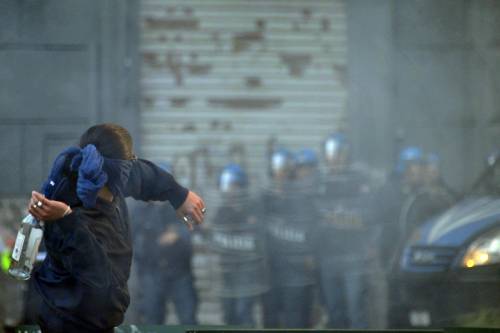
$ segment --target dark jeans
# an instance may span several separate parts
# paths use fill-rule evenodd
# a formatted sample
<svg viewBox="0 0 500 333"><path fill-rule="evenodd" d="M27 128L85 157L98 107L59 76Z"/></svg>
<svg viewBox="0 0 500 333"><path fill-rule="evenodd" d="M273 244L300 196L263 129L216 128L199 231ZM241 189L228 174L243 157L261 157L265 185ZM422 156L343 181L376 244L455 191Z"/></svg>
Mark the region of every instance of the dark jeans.
<svg viewBox="0 0 500 333"><path fill-rule="evenodd" d="M188 273L182 275L170 276L156 272L138 271L139 287L142 291L138 306L138 309L141 323L152 325L163 325L167 314L166 305L169 300L173 302L177 316L181 325L196 325L197 296L192 275Z"/></svg>
<svg viewBox="0 0 500 333"><path fill-rule="evenodd" d="M303 286L301 287L275 287L263 296L263 319L265 328L310 328L312 325L311 320L314 295L314 286Z"/></svg>
<svg viewBox="0 0 500 333"><path fill-rule="evenodd" d="M367 313L365 301L365 296L366 288L365 277L361 269L356 269L346 269L342 272L336 274L326 273L322 272L320 277L321 289L329 318L328 323L329 328L367 328Z"/></svg>
<svg viewBox="0 0 500 333"><path fill-rule="evenodd" d="M224 320L227 325L240 325L248 327L255 327L255 322L253 316L253 307L255 303L255 297L243 297L239 298L223 298L222 302L224 313Z"/></svg>

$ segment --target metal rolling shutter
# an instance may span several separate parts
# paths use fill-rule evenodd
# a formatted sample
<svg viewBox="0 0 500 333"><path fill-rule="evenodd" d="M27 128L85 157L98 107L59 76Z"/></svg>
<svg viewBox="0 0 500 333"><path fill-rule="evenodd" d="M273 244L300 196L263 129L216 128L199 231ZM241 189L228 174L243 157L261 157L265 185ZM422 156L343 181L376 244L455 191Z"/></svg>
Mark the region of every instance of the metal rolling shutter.
<svg viewBox="0 0 500 333"><path fill-rule="evenodd" d="M271 137L276 137L279 144L294 149L305 147L319 149L321 141L328 133L344 124L347 92L345 78L347 54L345 2L341 0L177 0L169 1L143 0L141 6L142 99L141 106L141 138L143 155L150 158L171 160L174 156L205 147L209 150L213 164L218 168L229 161L228 151L232 143L240 143L245 147L247 167L253 184L261 184L267 179L266 144Z"/></svg>

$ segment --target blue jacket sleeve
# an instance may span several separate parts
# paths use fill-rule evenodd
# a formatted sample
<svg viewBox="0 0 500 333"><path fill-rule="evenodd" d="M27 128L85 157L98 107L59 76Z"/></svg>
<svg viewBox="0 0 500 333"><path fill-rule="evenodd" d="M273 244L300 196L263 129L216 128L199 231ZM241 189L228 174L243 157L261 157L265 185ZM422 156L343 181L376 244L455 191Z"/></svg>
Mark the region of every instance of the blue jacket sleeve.
<svg viewBox="0 0 500 333"><path fill-rule="evenodd" d="M124 193L126 197L132 197L137 200L148 201L169 201L175 209L179 208L185 201L189 191L177 183L172 175L162 169L151 162L146 160L138 159L134 164L126 187Z"/></svg>

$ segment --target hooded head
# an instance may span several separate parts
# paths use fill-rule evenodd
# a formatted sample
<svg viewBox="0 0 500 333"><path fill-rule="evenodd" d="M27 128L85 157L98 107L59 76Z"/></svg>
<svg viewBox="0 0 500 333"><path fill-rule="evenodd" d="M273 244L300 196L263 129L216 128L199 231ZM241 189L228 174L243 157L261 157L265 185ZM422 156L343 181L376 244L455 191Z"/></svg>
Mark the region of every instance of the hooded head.
<svg viewBox="0 0 500 333"><path fill-rule="evenodd" d="M119 125L111 124L103 124L93 126L83 133L80 139L79 147L71 147L66 149L57 157L47 180L43 186L42 191L48 198L69 199L74 194L82 203L84 207L91 208L95 206L99 191L106 186L114 196L118 195L126 185L132 166L132 160L136 158L133 153L132 139L128 131Z"/></svg>

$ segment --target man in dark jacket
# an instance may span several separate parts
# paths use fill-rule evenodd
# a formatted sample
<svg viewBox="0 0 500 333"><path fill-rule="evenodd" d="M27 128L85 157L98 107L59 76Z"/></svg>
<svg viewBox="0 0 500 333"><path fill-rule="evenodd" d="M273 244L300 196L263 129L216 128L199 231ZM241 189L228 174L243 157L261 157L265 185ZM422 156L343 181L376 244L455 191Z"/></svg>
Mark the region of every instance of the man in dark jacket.
<svg viewBox="0 0 500 333"><path fill-rule="evenodd" d="M295 156L287 150L281 149L274 152L272 156L272 180L270 188L264 195L262 220L267 230L267 248L270 274L271 290L264 296L264 326L270 328L307 328L312 326L311 318L313 299L313 289L316 282L314 259L309 237L312 224L316 221L314 204L304 205L304 201L311 197L313 188L313 175L317 165L304 166L306 172L301 172L298 179Z"/></svg>
<svg viewBox="0 0 500 333"><path fill-rule="evenodd" d="M324 158L326 168L321 188L319 208L321 215L321 222L315 230L314 242L319 266L320 286L324 302L328 315L328 328L364 328L368 326L365 294L367 290L367 282L366 278L369 256L372 250L374 229L368 220L371 185L369 179L361 172L353 168L350 162L350 146L343 133L335 133L328 137L324 144Z"/></svg>
<svg viewBox="0 0 500 333"><path fill-rule="evenodd" d="M256 217L255 207L249 197L247 176L243 168L237 164L229 164L224 167L219 177L219 191L221 198L221 204L216 212L213 225L210 230L210 244L217 257L217 265L213 270L218 273L216 279L219 284L215 289L216 294L221 298L225 324L231 325L242 325L248 327L255 327L254 307L262 294L268 290L268 283L264 247L264 239Z"/></svg>
<svg viewBox="0 0 500 333"><path fill-rule="evenodd" d="M408 281L400 275L399 267L403 250L411 236L419 227L433 217L441 213L450 207L456 199L454 194L440 177L439 162L438 156L434 154L425 155L413 147L408 147L402 151L399 164L400 177L392 180L393 192L382 192L378 199L387 198L386 202L379 202L378 207L379 219L384 222L384 233L381 239L381 260L386 276L388 288L388 326L392 328L410 327L407 316L408 312L404 307L412 301L406 299L405 292ZM384 209L389 206L394 207L394 211ZM388 201L399 204L399 208L392 204ZM386 195L392 193L392 197Z"/></svg>
<svg viewBox="0 0 500 333"><path fill-rule="evenodd" d="M69 148L59 155L43 188L44 195L34 191L29 207L30 213L37 219L45 222L44 240L47 250L47 256L40 268L34 273L35 285L43 300L38 322L43 332L112 332L114 327L122 323L125 312L130 302L127 285L132 257L132 247L125 196L131 196L140 200L169 200L179 215L199 223L203 221L204 204L201 198L176 183L171 175L150 162L133 158L131 137L124 128L113 124L95 125L87 130L80 139L80 147Z"/></svg>

